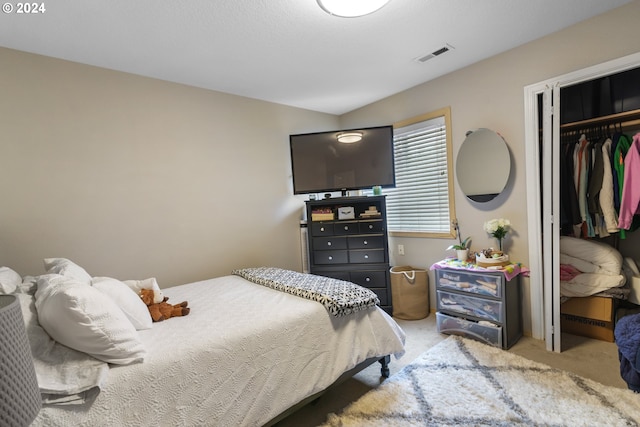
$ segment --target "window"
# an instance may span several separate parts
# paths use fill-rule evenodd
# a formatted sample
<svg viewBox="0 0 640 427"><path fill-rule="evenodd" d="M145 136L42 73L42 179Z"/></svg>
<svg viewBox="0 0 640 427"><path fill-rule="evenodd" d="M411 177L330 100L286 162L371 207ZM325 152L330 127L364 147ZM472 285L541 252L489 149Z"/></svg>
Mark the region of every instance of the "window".
<svg viewBox="0 0 640 427"><path fill-rule="evenodd" d="M453 237L452 220L455 216L453 197L453 180L451 172L450 109L446 108L425 115L394 124L394 149L396 176L396 188L386 189L387 201L387 216L390 235L394 236Z"/></svg>

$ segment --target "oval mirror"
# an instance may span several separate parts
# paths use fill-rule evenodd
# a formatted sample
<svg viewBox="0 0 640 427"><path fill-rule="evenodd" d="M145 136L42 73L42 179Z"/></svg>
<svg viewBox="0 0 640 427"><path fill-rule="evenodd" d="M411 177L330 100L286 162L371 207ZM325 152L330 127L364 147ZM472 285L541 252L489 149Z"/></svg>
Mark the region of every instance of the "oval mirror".
<svg viewBox="0 0 640 427"><path fill-rule="evenodd" d="M470 199L476 202L487 202L494 199L505 189L510 173L510 155L505 140L497 133L485 127L468 133L458 153L456 163L456 174L458 182L464 194Z"/></svg>

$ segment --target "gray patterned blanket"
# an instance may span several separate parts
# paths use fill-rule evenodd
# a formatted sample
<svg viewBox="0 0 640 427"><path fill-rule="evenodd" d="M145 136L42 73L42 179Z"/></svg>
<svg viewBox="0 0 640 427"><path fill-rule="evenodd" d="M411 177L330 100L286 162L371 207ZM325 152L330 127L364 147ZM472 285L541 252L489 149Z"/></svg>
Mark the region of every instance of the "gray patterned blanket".
<svg viewBox="0 0 640 427"><path fill-rule="evenodd" d="M277 290L285 292L321 303L331 315L338 317L347 315L374 306L380 302L376 294L371 290L347 281L271 267L257 267L259 268L236 269L231 272L252 282Z"/></svg>

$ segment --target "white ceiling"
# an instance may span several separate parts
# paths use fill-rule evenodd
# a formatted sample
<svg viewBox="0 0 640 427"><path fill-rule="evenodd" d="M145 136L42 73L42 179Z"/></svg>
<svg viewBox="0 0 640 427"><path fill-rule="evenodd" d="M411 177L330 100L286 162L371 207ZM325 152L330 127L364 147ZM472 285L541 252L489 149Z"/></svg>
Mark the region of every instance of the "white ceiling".
<svg viewBox="0 0 640 427"><path fill-rule="evenodd" d="M341 18L328 15L312 0L41 0L46 9L45 13L25 15L14 12L0 14L0 46L243 96L334 114L342 114L561 29L629 2L622 0L394 0L377 12L360 18ZM455 48L424 63L413 61L446 45Z"/></svg>

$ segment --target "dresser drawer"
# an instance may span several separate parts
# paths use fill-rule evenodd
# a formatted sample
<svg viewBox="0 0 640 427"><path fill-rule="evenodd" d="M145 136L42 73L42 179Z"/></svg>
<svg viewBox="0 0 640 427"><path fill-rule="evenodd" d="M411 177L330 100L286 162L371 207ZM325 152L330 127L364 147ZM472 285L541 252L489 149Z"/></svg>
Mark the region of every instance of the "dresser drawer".
<svg viewBox="0 0 640 427"><path fill-rule="evenodd" d="M313 249L316 250L347 249L347 237L327 236L329 237L319 237L313 239Z"/></svg>
<svg viewBox="0 0 640 427"><path fill-rule="evenodd" d="M436 270L437 281L436 286L439 288L447 288L479 295L485 295L499 298L502 297L502 283L504 279L497 275L486 275L479 273L472 273L468 272L447 270L448 271Z"/></svg>
<svg viewBox="0 0 640 427"><path fill-rule="evenodd" d="M386 271L351 271L351 281L359 285L370 288L380 287L381 288L386 288Z"/></svg>
<svg viewBox="0 0 640 427"><path fill-rule="evenodd" d="M371 221L364 221L359 223L359 229L360 233L381 233L385 231L384 222L381 220L373 220Z"/></svg>
<svg viewBox="0 0 640 427"><path fill-rule="evenodd" d="M353 221L343 222L334 224L334 235L340 235L359 234L359 229L358 222Z"/></svg>
<svg viewBox="0 0 640 427"><path fill-rule="evenodd" d="M344 264L348 263L348 250L320 250L313 252L314 262L316 264Z"/></svg>
<svg viewBox="0 0 640 427"><path fill-rule="evenodd" d="M385 255L384 250L380 249L373 249L371 250L349 250L349 261L352 263L381 263L385 262Z"/></svg>
<svg viewBox="0 0 640 427"><path fill-rule="evenodd" d="M502 306L502 302L493 300L485 299L468 295L460 294L441 290L437 290L437 306L438 310L444 310L457 313L464 315L470 315L479 318L494 321L499 323L503 323Z"/></svg>
<svg viewBox="0 0 640 427"><path fill-rule="evenodd" d="M311 225L311 231L313 236L326 236L334 234L334 225L333 223L313 222Z"/></svg>
<svg viewBox="0 0 640 427"><path fill-rule="evenodd" d="M351 249L366 249L370 248L375 249L384 249L384 240L383 236L361 236L352 236L347 238L348 242L348 247Z"/></svg>
<svg viewBox="0 0 640 427"><path fill-rule="evenodd" d="M503 334L502 327L498 325L493 325L489 322L483 323L474 322L469 320L450 316L444 313L437 312L436 315L438 332L448 334L465 336L497 347L503 347Z"/></svg>

